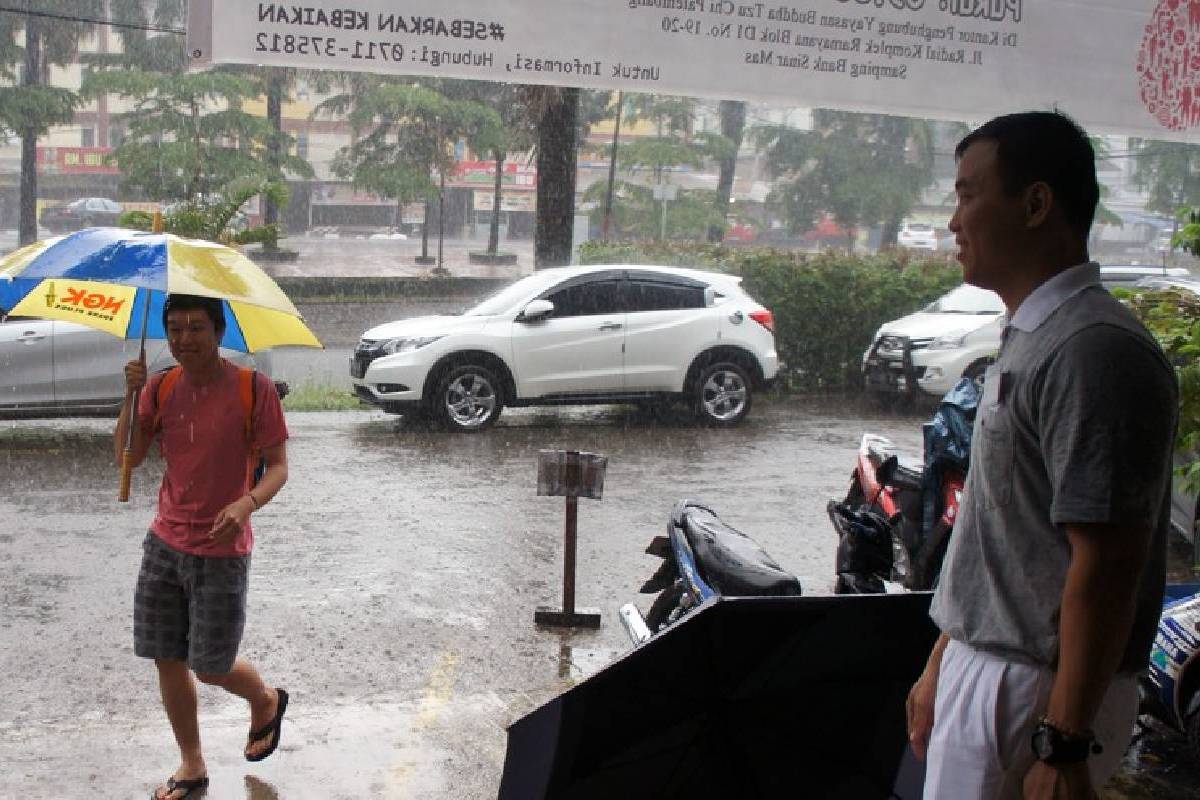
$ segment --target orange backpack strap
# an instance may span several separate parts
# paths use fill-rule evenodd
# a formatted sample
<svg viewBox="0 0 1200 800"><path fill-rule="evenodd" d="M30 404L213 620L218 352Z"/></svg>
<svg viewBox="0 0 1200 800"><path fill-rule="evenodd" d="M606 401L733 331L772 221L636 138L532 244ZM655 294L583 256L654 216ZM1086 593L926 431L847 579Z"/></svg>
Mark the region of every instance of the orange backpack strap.
<svg viewBox="0 0 1200 800"><path fill-rule="evenodd" d="M182 368L178 365L166 371L159 382L155 394L155 409L152 430L157 432L160 428L163 406L182 374Z"/></svg>
<svg viewBox="0 0 1200 800"><path fill-rule="evenodd" d="M261 455L260 450L253 445L254 439L253 421L256 398L257 371L253 369L239 366L239 393L245 417L244 422L244 430L246 443L250 451L247 463L247 480L250 487L256 484Z"/></svg>
<svg viewBox="0 0 1200 800"><path fill-rule="evenodd" d="M239 393L245 417L244 429L247 442L253 442L253 417L256 398L256 370L244 367L239 367Z"/></svg>

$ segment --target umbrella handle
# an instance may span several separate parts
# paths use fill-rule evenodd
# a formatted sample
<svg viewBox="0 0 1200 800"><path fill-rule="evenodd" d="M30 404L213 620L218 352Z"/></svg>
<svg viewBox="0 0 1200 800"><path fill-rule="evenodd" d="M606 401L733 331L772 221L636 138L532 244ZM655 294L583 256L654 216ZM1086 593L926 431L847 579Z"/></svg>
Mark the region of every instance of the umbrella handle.
<svg viewBox="0 0 1200 800"><path fill-rule="evenodd" d="M131 480L133 468L133 445L135 418L140 392L139 388L131 394L127 393L126 400L128 407L128 423L126 444L122 456L120 471L120 479L117 502L128 502L130 496Z"/></svg>
<svg viewBox="0 0 1200 800"><path fill-rule="evenodd" d="M128 407L127 417L128 421L126 445L122 456L120 480L118 495L118 502L128 502L130 493L133 459L134 428L137 423L137 412L139 405L140 387L131 394L127 393L126 400ZM146 350L145 345L147 333L149 314L150 295L147 291L145 295L140 340L139 360L144 368L146 362ZM161 217L156 211L156 225L161 232Z"/></svg>
<svg viewBox="0 0 1200 800"><path fill-rule="evenodd" d="M120 482L118 496L118 502L128 502L130 496L133 455L131 449L126 449L123 453L121 467Z"/></svg>

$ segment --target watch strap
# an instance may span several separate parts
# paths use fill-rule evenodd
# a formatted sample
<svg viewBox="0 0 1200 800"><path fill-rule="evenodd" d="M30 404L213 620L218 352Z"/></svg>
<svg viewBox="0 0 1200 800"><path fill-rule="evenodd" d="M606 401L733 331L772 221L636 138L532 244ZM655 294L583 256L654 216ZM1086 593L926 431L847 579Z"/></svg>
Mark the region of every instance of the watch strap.
<svg viewBox="0 0 1200 800"><path fill-rule="evenodd" d="M1031 741L1032 748L1036 758L1049 765L1055 766L1083 762L1091 755L1102 752L1102 746L1097 742L1093 733L1089 731L1082 734L1063 732L1043 716L1035 728Z"/></svg>

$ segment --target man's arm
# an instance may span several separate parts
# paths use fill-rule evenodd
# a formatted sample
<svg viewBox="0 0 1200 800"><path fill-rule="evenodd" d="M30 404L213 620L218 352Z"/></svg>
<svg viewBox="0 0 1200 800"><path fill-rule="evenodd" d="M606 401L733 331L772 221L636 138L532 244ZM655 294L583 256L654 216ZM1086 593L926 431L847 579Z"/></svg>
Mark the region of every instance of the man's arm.
<svg viewBox="0 0 1200 800"><path fill-rule="evenodd" d="M217 516L209 533L209 539L220 542L233 538L241 531L252 513L262 507L274 497L286 482L288 477L288 470L285 440L276 445L262 449L261 454L266 464L266 468L260 481L244 495L225 507Z"/></svg>
<svg viewBox="0 0 1200 800"><path fill-rule="evenodd" d="M126 399L123 405L114 430L114 452L115 462L118 466L122 464L131 421L137 419L137 409L133 407L133 394L139 389L144 390L146 385L146 366L141 362L137 360L128 363L124 370L126 385ZM150 437L145 436L140 425L134 423L134 436L132 446L132 464L135 468L142 463L149 449Z"/></svg>
<svg viewBox="0 0 1200 800"><path fill-rule="evenodd" d="M1146 528L1093 524L1069 524L1065 526L1072 552L1062 596L1059 629L1059 660L1046 713L1048 720L1061 731L1083 735L1092 729L1098 709L1122 659L1134 620L1137 587L1148 553L1151 531ZM1025 798L1092 797L1092 789L1085 762L1055 768L1038 761L1029 772L1025 785Z"/></svg>
<svg viewBox="0 0 1200 800"><path fill-rule="evenodd" d="M938 680L942 658L949 641L949 636L943 632L935 642L923 673L911 689L906 702L907 730L910 742L918 759L924 760L934 722L934 712Z"/></svg>
<svg viewBox="0 0 1200 800"><path fill-rule="evenodd" d="M1047 712L1052 721L1066 730L1082 731L1091 729L1094 718L1125 651L1135 615L1137 586L1147 558L1151 533L1149 529L1097 524L1067 524L1066 530L1071 549L1071 558L1062 597L1059 662Z"/></svg>
<svg viewBox="0 0 1200 800"><path fill-rule="evenodd" d="M266 465L265 473L250 493L251 498L255 505L256 509L266 505L282 489L288 478L288 467L286 449L286 440L277 445L263 449L261 453Z"/></svg>

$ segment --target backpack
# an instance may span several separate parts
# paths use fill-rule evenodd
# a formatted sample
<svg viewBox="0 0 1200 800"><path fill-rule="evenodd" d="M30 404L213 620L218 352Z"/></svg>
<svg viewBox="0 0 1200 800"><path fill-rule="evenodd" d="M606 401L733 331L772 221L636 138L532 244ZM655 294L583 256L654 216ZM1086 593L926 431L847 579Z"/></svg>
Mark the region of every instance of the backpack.
<svg viewBox="0 0 1200 800"><path fill-rule="evenodd" d="M255 487L266 470L266 464L259 449L253 446L253 417L256 400L256 370L245 367L238 367L239 377L239 395L245 416L244 427L245 440L250 449L247 465L247 474L250 488ZM182 368L177 365L166 371L157 388L155 399L155 413L152 428L156 431L161 428L161 410L182 374Z"/></svg>

